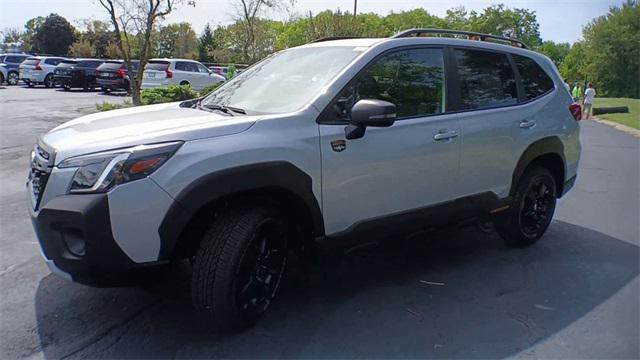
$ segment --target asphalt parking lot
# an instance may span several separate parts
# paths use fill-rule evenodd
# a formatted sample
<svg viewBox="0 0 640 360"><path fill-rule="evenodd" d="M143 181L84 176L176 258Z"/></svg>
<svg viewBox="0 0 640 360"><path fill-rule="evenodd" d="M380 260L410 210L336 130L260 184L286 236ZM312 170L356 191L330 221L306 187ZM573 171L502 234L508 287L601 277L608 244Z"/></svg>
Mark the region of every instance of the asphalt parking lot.
<svg viewBox="0 0 640 360"><path fill-rule="evenodd" d="M191 308L184 273L140 288L97 289L71 283L51 274L43 262L27 214L24 185L30 151L37 136L60 124L95 108L95 102L122 102L124 97L90 93L20 87L0 88L0 358L258 358L567 358L639 358L639 154L639 139L592 121L583 121L581 134L583 154L576 186L560 203L553 223L538 245L524 249L505 249L496 234L486 234L473 227L445 229L408 242L396 241L329 258L303 272L300 266L291 271L272 310L254 329L232 336L217 334Z"/></svg>

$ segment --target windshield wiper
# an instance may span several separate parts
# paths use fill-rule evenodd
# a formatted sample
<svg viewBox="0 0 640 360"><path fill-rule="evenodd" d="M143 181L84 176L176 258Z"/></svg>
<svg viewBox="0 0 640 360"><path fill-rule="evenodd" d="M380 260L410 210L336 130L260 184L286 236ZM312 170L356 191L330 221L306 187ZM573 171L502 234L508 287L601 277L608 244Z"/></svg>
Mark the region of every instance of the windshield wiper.
<svg viewBox="0 0 640 360"><path fill-rule="evenodd" d="M231 116L234 116L233 113L245 114L246 116L246 111L243 109L235 107L228 106L217 104L209 104L203 105L200 100L196 105L200 108L203 108L211 110L216 110L221 111Z"/></svg>

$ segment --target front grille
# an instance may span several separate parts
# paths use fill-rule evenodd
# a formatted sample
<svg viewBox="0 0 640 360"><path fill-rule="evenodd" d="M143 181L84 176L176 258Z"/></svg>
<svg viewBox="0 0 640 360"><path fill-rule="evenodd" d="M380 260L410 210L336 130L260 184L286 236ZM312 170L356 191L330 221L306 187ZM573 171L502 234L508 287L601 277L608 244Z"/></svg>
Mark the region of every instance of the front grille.
<svg viewBox="0 0 640 360"><path fill-rule="evenodd" d="M45 147L39 144L35 147L31 161L31 169L28 179L32 197L32 205L35 211L39 206L54 163L54 156L53 152L45 149Z"/></svg>

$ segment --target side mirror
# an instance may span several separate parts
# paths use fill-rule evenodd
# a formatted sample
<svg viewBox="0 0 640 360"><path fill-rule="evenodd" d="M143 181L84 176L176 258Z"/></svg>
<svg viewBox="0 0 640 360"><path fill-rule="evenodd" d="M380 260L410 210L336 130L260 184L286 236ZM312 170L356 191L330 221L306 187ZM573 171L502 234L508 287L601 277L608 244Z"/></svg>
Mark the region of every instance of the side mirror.
<svg viewBox="0 0 640 360"><path fill-rule="evenodd" d="M351 108L351 117L350 124L345 129L345 137L350 140L363 137L365 132L366 127L387 127L392 126L396 118L396 106L392 103L386 101L374 99L361 99Z"/></svg>

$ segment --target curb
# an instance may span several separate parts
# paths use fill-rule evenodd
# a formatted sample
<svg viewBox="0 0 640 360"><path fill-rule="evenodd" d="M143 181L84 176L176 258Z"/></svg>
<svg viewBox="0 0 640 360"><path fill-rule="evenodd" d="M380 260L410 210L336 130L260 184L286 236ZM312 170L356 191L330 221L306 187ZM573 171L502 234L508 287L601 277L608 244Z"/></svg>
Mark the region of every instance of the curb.
<svg viewBox="0 0 640 360"><path fill-rule="evenodd" d="M633 136L637 138L640 138L640 130L624 125L617 123L612 121L595 118L592 118L591 121L594 121L614 128L620 131L624 132Z"/></svg>

